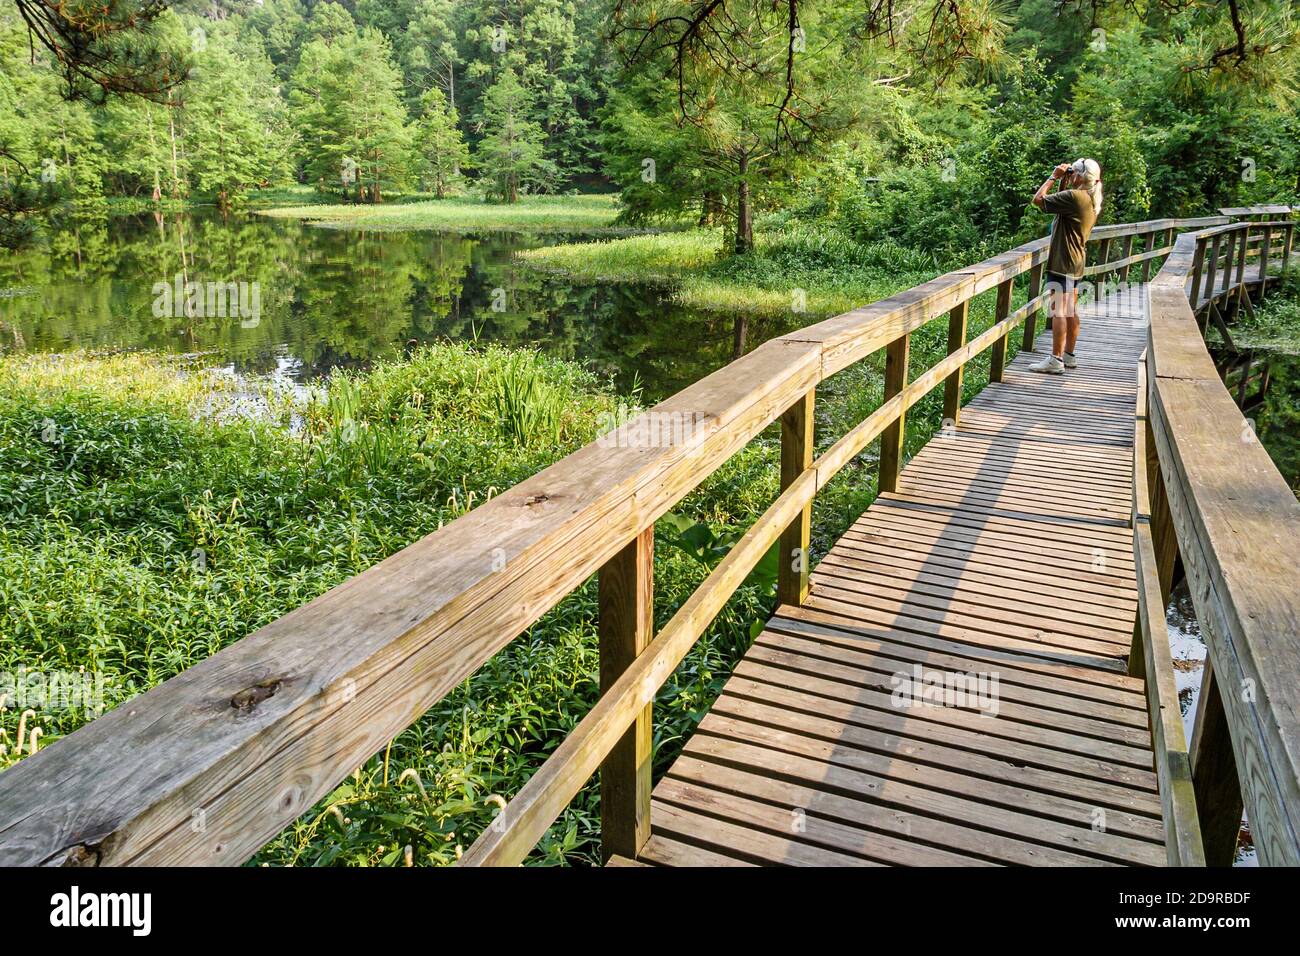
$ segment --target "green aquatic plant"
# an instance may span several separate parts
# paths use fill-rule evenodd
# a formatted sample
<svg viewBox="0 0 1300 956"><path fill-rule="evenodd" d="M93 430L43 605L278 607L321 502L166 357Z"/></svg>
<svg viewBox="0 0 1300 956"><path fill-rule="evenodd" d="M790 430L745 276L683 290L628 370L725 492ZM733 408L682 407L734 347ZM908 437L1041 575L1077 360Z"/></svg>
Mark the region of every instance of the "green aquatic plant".
<svg viewBox="0 0 1300 956"><path fill-rule="evenodd" d="M546 383L529 353L520 353L504 366L496 381L494 395L497 418L504 437L520 446L538 441L556 443L562 440L563 396Z"/></svg>

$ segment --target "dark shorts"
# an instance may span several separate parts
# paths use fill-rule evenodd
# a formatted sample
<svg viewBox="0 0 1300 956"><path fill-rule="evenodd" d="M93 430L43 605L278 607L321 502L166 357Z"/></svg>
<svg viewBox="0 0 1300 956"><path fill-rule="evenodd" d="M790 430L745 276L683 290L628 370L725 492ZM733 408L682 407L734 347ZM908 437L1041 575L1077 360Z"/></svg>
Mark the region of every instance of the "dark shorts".
<svg viewBox="0 0 1300 956"><path fill-rule="evenodd" d="M1078 278L1068 276L1058 273L1048 271L1045 275L1045 290L1050 291L1056 291L1071 292L1076 291L1079 282Z"/></svg>

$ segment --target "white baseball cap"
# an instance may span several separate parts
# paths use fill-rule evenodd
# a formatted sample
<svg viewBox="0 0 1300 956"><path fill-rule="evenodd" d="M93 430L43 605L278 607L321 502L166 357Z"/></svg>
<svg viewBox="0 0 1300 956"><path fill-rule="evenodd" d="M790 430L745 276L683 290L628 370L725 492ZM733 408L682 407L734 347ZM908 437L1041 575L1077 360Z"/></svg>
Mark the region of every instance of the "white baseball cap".
<svg viewBox="0 0 1300 956"><path fill-rule="evenodd" d="M1090 184L1100 181L1101 177L1101 170L1099 165L1095 160L1088 158L1079 158L1071 166L1071 171L1074 175L1082 177Z"/></svg>

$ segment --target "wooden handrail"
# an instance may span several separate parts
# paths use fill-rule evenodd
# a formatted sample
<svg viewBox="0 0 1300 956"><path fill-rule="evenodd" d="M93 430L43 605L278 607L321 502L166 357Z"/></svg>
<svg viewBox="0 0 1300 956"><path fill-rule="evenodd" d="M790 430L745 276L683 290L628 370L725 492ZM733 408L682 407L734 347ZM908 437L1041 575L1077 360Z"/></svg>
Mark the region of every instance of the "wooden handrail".
<svg viewBox="0 0 1300 956"><path fill-rule="evenodd" d="M1191 765L1165 622L1173 568L1172 537L1162 523L1168 518L1162 487L1151 488L1151 479L1158 476L1147 406L1146 353L1138 364L1138 391L1135 421L1133 494L1134 562L1139 603L1129 672L1145 678L1154 761L1165 829L1167 859L1170 866L1205 866L1205 856L1191 773ZM1157 538L1165 548L1165 554L1157 552ZM1158 525L1153 531L1153 513Z"/></svg>
<svg viewBox="0 0 1300 956"><path fill-rule="evenodd" d="M770 341L448 525L0 774L0 863L229 864L241 863L493 655L613 559L756 435L812 393L824 378L884 348L985 291L1002 288L1022 274L1041 274L1048 243L1041 239L869 305ZM824 482L930 390L1035 314L1045 298L1036 287L1032 300L913 380L785 485L779 498L669 624L606 689L596 709L552 759L569 761L535 774L561 792L586 779L652 699L659 684L761 554L790 528ZM514 859L556 801L549 795L505 813L520 830L508 838L492 829L470 858ZM1220 225L1222 216L1098 227L1098 240ZM681 437L663 442L665 416L693 423Z"/></svg>
<svg viewBox="0 0 1300 956"><path fill-rule="evenodd" d="M1214 323L1229 346L1235 349L1224 317L1219 308L1220 300L1231 316L1239 307L1253 311L1248 291L1249 286L1258 285L1262 295L1273 278L1267 275L1267 263L1272 262L1274 239L1281 239L1281 280L1285 280L1296 223L1288 219L1272 221L1241 221L1197 231L1195 235L1195 254L1185 279L1190 288L1188 296L1195 312L1204 312L1202 328ZM1248 259L1261 266L1258 278L1247 281L1246 271Z"/></svg>
<svg viewBox="0 0 1300 956"><path fill-rule="evenodd" d="M1205 346L1193 309L1203 284L1202 271L1212 275L1217 265L1204 255L1205 244L1218 242L1225 229L1211 229L1180 236L1170 257L1149 287L1151 320L1144 372L1150 440L1157 458L1151 494L1166 503L1167 519L1134 523L1145 612L1142 641L1149 647L1165 640L1163 618L1152 606L1164 596L1151 580L1161 553L1180 556L1208 649L1207 669L1190 766L1208 863L1231 862L1241 807L1221 795L1241 793L1261 862L1270 865L1300 865L1300 579L1294 560L1295 541L1300 540L1300 505L1228 393ZM1241 223L1232 228L1245 235L1263 224Z"/></svg>
<svg viewBox="0 0 1300 956"><path fill-rule="evenodd" d="M1219 211L1221 215L1235 218L1280 215L1290 215L1293 211L1292 207L1285 205L1260 205L1245 207L1239 207L1221 208Z"/></svg>

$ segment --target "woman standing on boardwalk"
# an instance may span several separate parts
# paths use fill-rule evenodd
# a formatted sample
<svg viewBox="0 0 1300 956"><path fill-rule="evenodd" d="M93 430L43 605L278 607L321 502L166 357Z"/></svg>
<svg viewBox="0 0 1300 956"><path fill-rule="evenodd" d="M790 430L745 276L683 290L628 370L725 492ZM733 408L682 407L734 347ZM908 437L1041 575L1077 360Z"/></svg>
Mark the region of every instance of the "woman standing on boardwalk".
<svg viewBox="0 0 1300 956"><path fill-rule="evenodd" d="M1102 208L1101 170L1096 160L1082 158L1072 163L1060 163L1031 199L1034 205L1056 217L1051 232L1046 274L1052 320L1053 342L1052 355L1030 366L1031 371L1049 374L1060 374L1066 369L1078 366L1074 353L1080 329L1080 322L1077 312L1077 284L1084 274L1087 241ZM1055 182L1061 184L1056 192L1049 192Z"/></svg>

